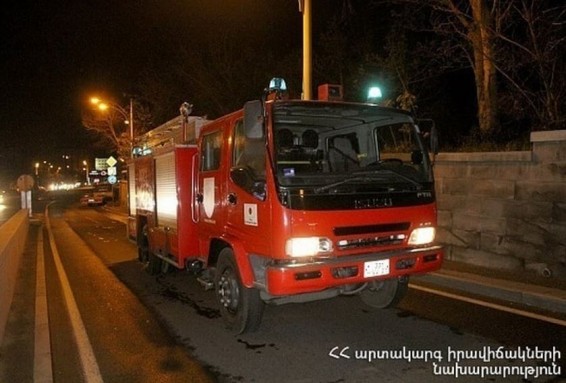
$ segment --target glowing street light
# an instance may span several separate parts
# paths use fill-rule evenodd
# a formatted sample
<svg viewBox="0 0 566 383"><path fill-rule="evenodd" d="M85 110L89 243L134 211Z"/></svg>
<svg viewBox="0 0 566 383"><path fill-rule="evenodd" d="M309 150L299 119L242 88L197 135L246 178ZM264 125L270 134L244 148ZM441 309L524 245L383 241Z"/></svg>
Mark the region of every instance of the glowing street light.
<svg viewBox="0 0 566 383"><path fill-rule="evenodd" d="M130 155L132 155L133 144L134 140L134 130L133 107L133 98L130 98L129 105L129 112L119 105L114 103L107 103L97 97L91 97L90 102L98 107L101 111L105 111L110 108L118 112L124 119L125 124L129 125L130 151Z"/></svg>
<svg viewBox="0 0 566 383"><path fill-rule="evenodd" d="M129 124L131 118L129 118L128 112L123 108L117 104L104 102L104 101L96 97L92 97L90 100L91 103L96 106L99 110L104 111L105 111L111 108L112 109L118 112L124 119L126 124Z"/></svg>
<svg viewBox="0 0 566 383"><path fill-rule="evenodd" d="M89 166L88 161L84 160L83 159L83 164L85 167L85 176L87 185L90 185L89 170Z"/></svg>

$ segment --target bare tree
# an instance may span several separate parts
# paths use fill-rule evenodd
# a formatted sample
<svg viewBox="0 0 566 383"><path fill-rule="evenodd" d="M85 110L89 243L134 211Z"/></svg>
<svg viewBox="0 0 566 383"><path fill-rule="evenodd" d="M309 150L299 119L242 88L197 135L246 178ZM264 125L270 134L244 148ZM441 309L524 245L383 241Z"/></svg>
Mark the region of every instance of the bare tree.
<svg viewBox="0 0 566 383"><path fill-rule="evenodd" d="M493 1L491 8L488 4L489 0L429 0L423 1L419 0L409 1L427 5L433 10L431 19L433 31L442 36L446 36L454 42L454 37L458 38L458 45L467 58L474 73L476 89L476 95L478 106L478 122L481 133L485 135L497 129L499 122L498 117L496 67L494 60L494 28L496 21L500 19L501 8L497 6L498 0Z"/></svg>
<svg viewBox="0 0 566 383"><path fill-rule="evenodd" d="M127 110L116 104L111 105L103 112L95 108L85 109L82 113L82 123L86 130L95 134L98 139L95 145L101 148L105 148L109 152L115 152L119 157L128 158L131 156L131 149L135 142L135 137L144 132L150 127L151 116L146 109L138 102L133 102L134 130L133 134L134 142L132 140L130 128L129 113Z"/></svg>
<svg viewBox="0 0 566 383"><path fill-rule="evenodd" d="M124 119L118 117L118 113L114 111L102 114L98 112L87 111L82 113L82 125L89 131L95 133L98 139L95 145L103 148L107 148L109 152L116 152L120 156L125 158L129 157L130 146L130 142L127 126L124 125Z"/></svg>
<svg viewBox="0 0 566 383"><path fill-rule="evenodd" d="M542 129L557 127L564 121L564 46L565 6L551 0L375 0L376 3L397 3L411 6L415 11L426 9L430 11L431 30L445 40L437 46L436 55L453 60L458 50L465 55L474 74L478 107L478 119L480 131L484 136L497 131L500 121L499 114L503 105L508 113L536 115L529 120ZM505 89L505 95L501 95L501 84ZM498 81L499 76L506 81Z"/></svg>
<svg viewBox="0 0 566 383"><path fill-rule="evenodd" d="M533 129L562 129L566 118L566 86L566 59L564 53L566 49L566 5L557 5L554 1L538 0L519 0L513 2L513 6L509 8L505 22L498 26L496 32L499 40L498 69L510 85L502 101L511 114L519 118L528 118L533 125Z"/></svg>

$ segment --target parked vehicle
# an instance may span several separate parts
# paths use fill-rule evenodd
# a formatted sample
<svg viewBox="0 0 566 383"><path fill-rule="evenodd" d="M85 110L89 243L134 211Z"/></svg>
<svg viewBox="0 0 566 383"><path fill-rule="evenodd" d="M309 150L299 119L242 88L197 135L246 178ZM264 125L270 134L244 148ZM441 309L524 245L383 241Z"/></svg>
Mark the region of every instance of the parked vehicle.
<svg viewBox="0 0 566 383"><path fill-rule="evenodd" d="M137 157L129 165L130 218L129 235L136 241L140 260L153 275L172 267L195 274L206 289L214 289L227 327L237 333L256 330L260 324L264 305L311 301L345 295L357 295L369 306L384 308L394 305L405 295L410 275L429 272L440 268L443 257L442 247L434 243L437 220L431 156L417 125L409 113L372 104L342 102L340 87L323 87L318 101L288 100L278 79L262 99L246 103L243 109L211 121L192 116L180 116L138 138ZM430 142L437 142L434 130Z"/></svg>
<svg viewBox="0 0 566 383"><path fill-rule="evenodd" d="M80 200L81 205L85 206L99 206L104 205L109 202L113 201L113 190L111 184L101 184L95 185L92 190L84 195Z"/></svg>

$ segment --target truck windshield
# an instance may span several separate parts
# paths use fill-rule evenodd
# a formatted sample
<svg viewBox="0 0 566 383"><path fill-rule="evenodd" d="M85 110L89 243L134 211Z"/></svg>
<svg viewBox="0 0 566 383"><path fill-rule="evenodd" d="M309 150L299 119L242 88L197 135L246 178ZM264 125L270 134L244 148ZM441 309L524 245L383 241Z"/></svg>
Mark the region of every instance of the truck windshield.
<svg viewBox="0 0 566 383"><path fill-rule="evenodd" d="M409 115L401 111L371 105L359 104L312 102L289 102L274 103L272 111L272 120L274 143L273 162L277 176L280 201L289 208L316 209L376 208L427 203L433 200L433 179L428 152L421 138L422 134Z"/></svg>

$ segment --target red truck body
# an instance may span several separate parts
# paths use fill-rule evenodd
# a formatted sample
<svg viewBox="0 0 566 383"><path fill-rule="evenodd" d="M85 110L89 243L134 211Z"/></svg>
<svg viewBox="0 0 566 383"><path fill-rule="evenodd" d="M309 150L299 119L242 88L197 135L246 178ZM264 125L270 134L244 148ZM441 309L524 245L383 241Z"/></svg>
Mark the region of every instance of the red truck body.
<svg viewBox="0 0 566 383"><path fill-rule="evenodd" d="M339 101L292 101L279 99L247 104L244 109L212 121L194 117L179 117L139 138L141 154L129 164L130 208L129 234L138 244L140 259L151 273L163 272L171 267L193 271L206 288L214 288L227 326L237 332L255 330L260 324L263 303L302 302L333 297L342 294L359 294L364 302L377 307L387 307L397 302L407 289L408 276L433 271L442 265L443 249L433 242L437 222L431 161L418 129L409 114L368 104L352 104ZM307 131L317 131L316 139L309 141ZM342 143L351 144L347 149L337 149Z"/></svg>

